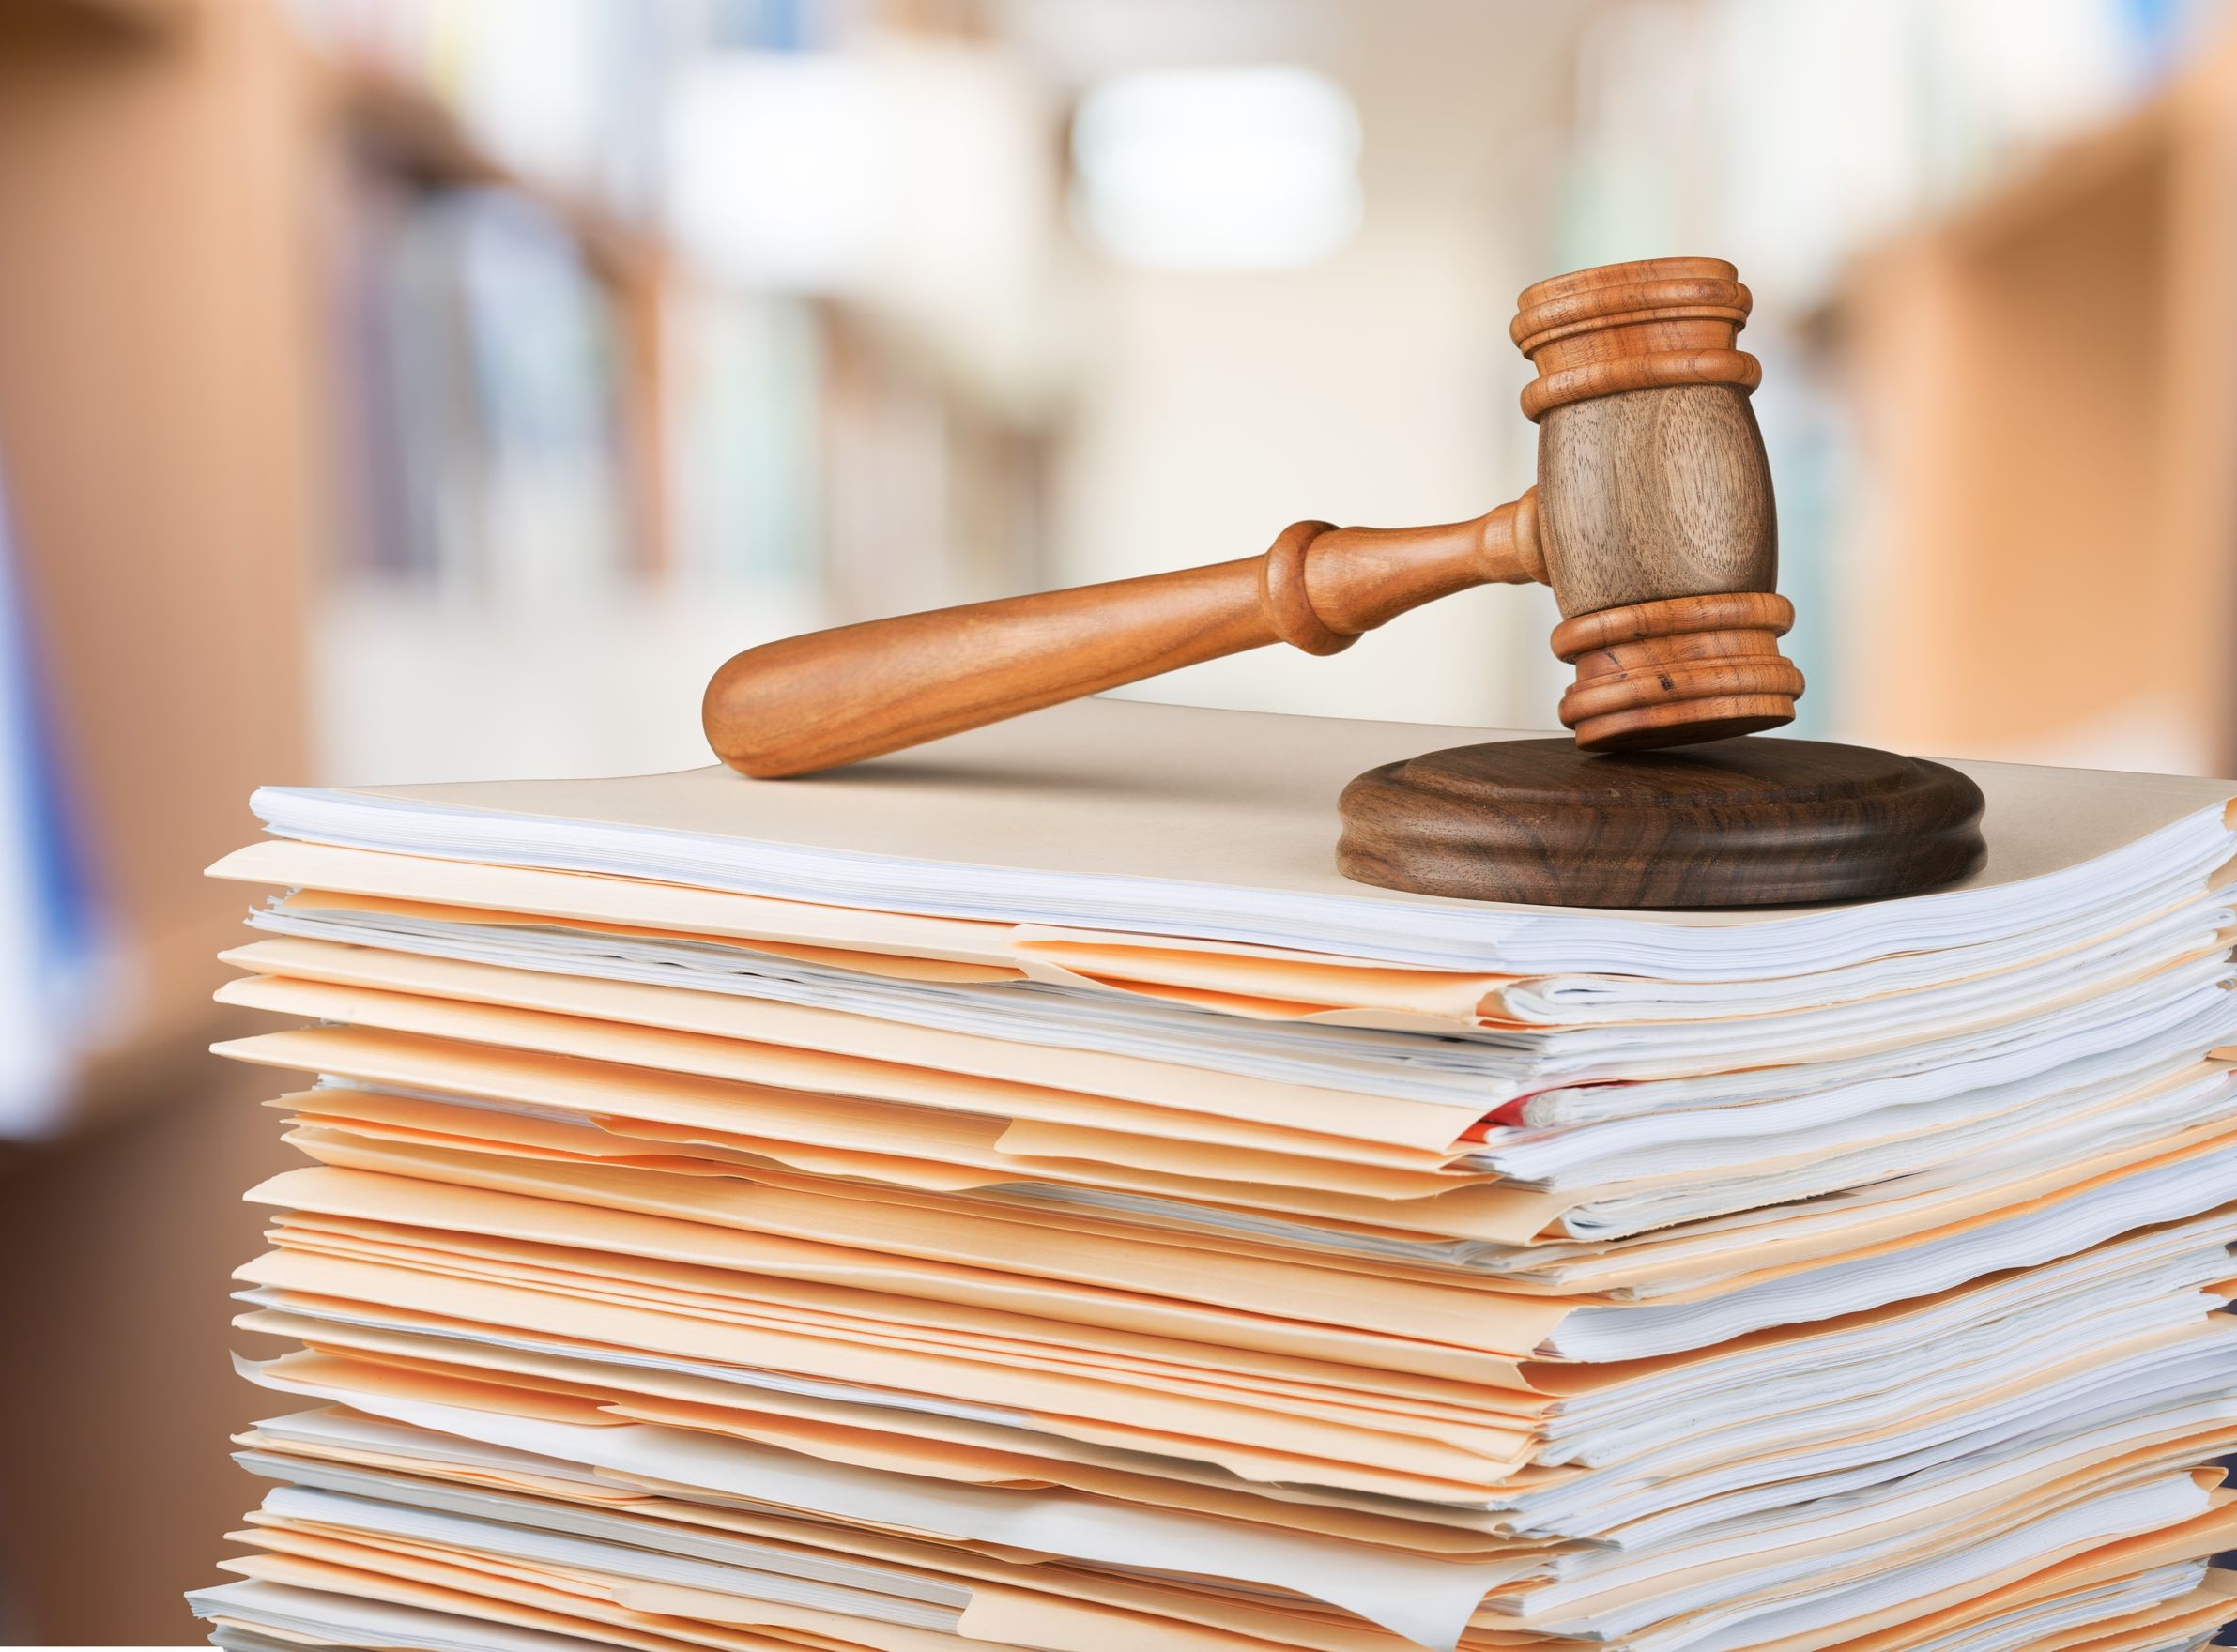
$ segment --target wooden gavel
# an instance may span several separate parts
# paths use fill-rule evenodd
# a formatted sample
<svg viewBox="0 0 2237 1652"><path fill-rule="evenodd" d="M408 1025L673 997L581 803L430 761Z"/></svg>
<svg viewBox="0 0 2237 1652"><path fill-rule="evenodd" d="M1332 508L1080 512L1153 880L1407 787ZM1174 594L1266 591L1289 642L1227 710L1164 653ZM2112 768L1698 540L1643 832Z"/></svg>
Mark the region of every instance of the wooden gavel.
<svg viewBox="0 0 2237 1652"><path fill-rule="evenodd" d="M1758 360L1734 347L1752 298L1724 260L1676 257L1606 266L1540 282L1523 291L1509 334L1539 372L1521 402L1540 431L1537 486L1483 516L1462 523L1394 530L1295 523L1261 556L1179 572L866 622L768 644L737 654L713 676L702 704L705 733L722 761L752 776L779 778L834 767L1272 642L1331 655L1396 616L1438 597L1486 583L1550 583L1564 617L1551 637L1555 655L1577 667L1559 713L1585 750L1637 749L1707 742L1787 724L1804 682L1775 643L1792 623L1792 606L1776 593L1776 516L1765 451L1747 395L1761 378Z"/></svg>

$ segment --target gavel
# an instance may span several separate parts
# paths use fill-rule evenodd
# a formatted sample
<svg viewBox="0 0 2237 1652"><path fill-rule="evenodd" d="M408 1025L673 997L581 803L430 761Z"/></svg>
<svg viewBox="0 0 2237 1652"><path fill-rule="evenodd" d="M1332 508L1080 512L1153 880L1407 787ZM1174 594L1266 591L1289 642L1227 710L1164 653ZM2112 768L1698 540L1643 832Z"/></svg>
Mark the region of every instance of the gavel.
<svg viewBox="0 0 2237 1652"><path fill-rule="evenodd" d="M1277 641L1325 656L1423 603L1483 584L1549 583L1564 618L1551 635L1554 653L1576 668L1558 712L1583 751L1613 752L1708 742L1789 723L1804 681L1776 645L1792 622L1792 605L1776 594L1776 517L1765 451L1748 396L1761 378L1758 360L1734 346L1753 302L1729 262L1669 257L1604 266L1540 282L1522 292L1509 335L1537 370L1521 407L1540 427L1537 483L1515 500L1467 522L1392 530L1295 522L1263 555L1183 571L864 622L766 644L733 656L712 679L702 707L707 739L723 762L753 777L780 778L835 767Z"/></svg>

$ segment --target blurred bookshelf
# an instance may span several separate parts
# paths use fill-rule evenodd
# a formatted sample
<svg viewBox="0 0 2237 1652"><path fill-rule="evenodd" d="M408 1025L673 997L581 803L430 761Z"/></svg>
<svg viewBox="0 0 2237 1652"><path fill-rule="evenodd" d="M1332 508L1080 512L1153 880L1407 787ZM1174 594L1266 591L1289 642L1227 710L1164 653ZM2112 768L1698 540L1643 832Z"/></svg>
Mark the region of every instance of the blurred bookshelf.
<svg viewBox="0 0 2237 1652"><path fill-rule="evenodd" d="M163 1644L182 1631L177 1593L210 1571L238 1491L217 1441L252 1413L215 1339L199 1348L176 1324L222 1326L225 1277L256 1222L228 1192L258 1178L271 1143L205 1048L240 1027L210 1003L242 899L200 873L242 840L255 785L642 771L705 761L696 714L704 677L733 650L823 621L991 593L1034 578L1048 425L857 293L731 280L678 251L663 209L667 80L698 58L837 53L784 26L785 7L676 0L379 0L323 7L271 0L8 0L0 24L0 497L59 772L100 919L102 1010L72 1046L52 1140L0 1148L0 1205L32 1231L106 1236L61 1258L23 1257L8 1306L72 1331L3 1373L0 1621L40 1644ZM137 1522L86 1506L91 1480L41 1416L56 1393L103 1397L161 1350L163 1404L117 1394L113 1449L132 1465ZM132 1556L100 1590L84 1587L80 1545L97 1526Z"/></svg>
<svg viewBox="0 0 2237 1652"><path fill-rule="evenodd" d="M238 906L198 875L238 832L242 798L258 778L303 773L309 739L301 715L301 551L315 519L306 432L316 413L302 369L308 318L287 203L297 198L297 112L279 20L251 6L31 0L0 13L0 448L17 571L44 679L42 696L108 946L104 1014L84 1045L76 1120L88 1124L148 1094L147 1072L199 1047L217 1019L207 997L221 973L210 960Z"/></svg>
<svg viewBox="0 0 2237 1652"><path fill-rule="evenodd" d="M1756 296L1746 342L1767 365L1756 405L1780 492L1782 581L1803 617L1788 645L1811 683L1800 729L1937 755L2198 773L2237 772L2237 720L2225 641L2237 619L2237 499L2225 483L2237 411L2237 352L2226 296L2237 280L2237 47L2225 0L2084 0L2030 9L2025 32L1994 5L1889 6L1860 0L1776 8L1744 0L1608 0L1582 41L1577 108L1552 209L1556 268L1698 246L1733 257Z"/></svg>
<svg viewBox="0 0 2237 1652"><path fill-rule="evenodd" d="M2049 150L2005 182L1861 256L1820 317L1828 359L1844 378L1873 452L1872 542L1852 559L1856 647L1888 665L1856 698L1858 721L1887 742L2042 762L2227 774L2237 772L2237 683L2226 642L2237 615L2237 506L2226 458L2237 442L2237 333L2227 296L2237 287L2237 39L2225 34L2145 104Z"/></svg>
<svg viewBox="0 0 2237 1652"><path fill-rule="evenodd" d="M667 223L664 102L673 81L711 56L780 61L807 46L801 9L576 0L555 6L421 6L304 0L296 7L333 131L325 217L341 344L331 351L339 532L314 606L313 716L322 773L357 779L609 771L702 761L695 711L703 680L730 651L805 626L1004 590L1033 573L1044 445L1031 425L895 333L849 294L728 281L670 246ZM513 65L530 62L567 97L525 90Z"/></svg>
<svg viewBox="0 0 2237 1652"><path fill-rule="evenodd" d="M29 13L46 12L45 23L83 27L150 43L178 25L185 17L185 0L25 0L21 9Z"/></svg>
<svg viewBox="0 0 2237 1652"><path fill-rule="evenodd" d="M117 942L121 1009L85 1069L144 1076L149 1052L191 1050L215 1024L205 997L237 904L198 873L236 840L254 784L644 770L702 761L696 706L704 679L729 651L807 626L1008 591L1038 581L1051 403L1010 395L940 349L943 329L854 289L736 279L679 250L668 224L669 99L677 79L706 64L839 58L800 6L606 0L21 0L0 23L0 449L26 598L51 659L56 728ZM885 57L938 62L958 97L980 88L969 8L815 8L873 27ZM129 1099L138 1078L95 1087Z"/></svg>
<svg viewBox="0 0 2237 1652"><path fill-rule="evenodd" d="M98 1015L71 1032L60 1094L38 1147L0 1147L0 1205L13 1259L0 1298L32 1356L0 1362L0 1617L30 1643L158 1644L180 1635L176 1592L212 1564L236 1494L207 1446L246 1417L218 1345L194 1343L187 1316L220 1318L231 1252L247 1237L226 1188L260 1161L256 1109L205 1053L209 1040L239 1029L208 1000L222 972L212 954L237 933L241 901L199 874L240 837L246 793L258 782L308 776L312 736L304 711L307 546L318 529L318 397L307 362L317 333L301 222L308 109L292 39L276 12L216 0L19 0L0 12L0 492L57 772L103 944ZM53 1422L57 1404L99 1405L120 1421L119 1446L154 1515L109 1517L87 1501ZM82 1538L91 1531L134 1556L98 1587L86 1587ZM135 1401L114 1385L117 1371L134 1372Z"/></svg>
<svg viewBox="0 0 2237 1652"><path fill-rule="evenodd" d="M638 770L697 760L697 688L725 653L784 632L1043 585L1066 354L1035 321L1035 285L1061 218L1063 123L962 6L728 5L708 0L18 0L0 25L0 455L28 601L49 643L56 719L130 988L117 1043L194 1037L233 903L194 875L233 842L253 784ZM2229 446L2232 89L2226 45L2169 71L2168 29L2112 2L2062 8L2022 63L1962 29L1967 8L1611 3L1586 27L1574 115L1530 266L1560 268L1692 245L1731 251L1759 298L1749 339L1770 366L1758 406L1779 479L1787 582L1814 629L1797 636L1815 728L1939 752L2184 768L2237 766L2217 640L2237 610L2220 456ZM711 259L682 206L745 205L823 237L815 257ZM837 235L816 216L871 172L903 179L899 238ZM713 95L711 161L678 168L678 117ZM1676 63L1704 86L1749 89L1673 111L1655 101ZM925 131L962 135L945 172L927 171ZM813 115L789 137L769 112Z"/></svg>

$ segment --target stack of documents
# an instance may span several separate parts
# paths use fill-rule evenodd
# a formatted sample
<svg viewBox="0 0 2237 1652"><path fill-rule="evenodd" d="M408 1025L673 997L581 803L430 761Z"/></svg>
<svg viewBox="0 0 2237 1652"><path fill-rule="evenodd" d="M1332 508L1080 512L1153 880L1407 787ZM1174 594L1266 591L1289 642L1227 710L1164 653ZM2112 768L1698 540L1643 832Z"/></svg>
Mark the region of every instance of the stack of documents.
<svg viewBox="0 0 2237 1652"><path fill-rule="evenodd" d="M720 770L619 780L258 793L269 836L215 872L269 888L223 998L284 1018L223 1053L314 1077L276 1101L308 1163L257 1188L271 1247L240 1272L243 1327L289 1351L241 1365L286 1408L239 1439L241 1463L269 1484L228 1583L192 1597L222 1646L1036 1649L1047 1652L1607 1648L1615 1652L2150 1652L2203 1645L2237 1613L2237 1585L2209 1564L2237 1535L2214 1461L2237 1448L2237 1138L2229 784L1964 764L1987 795L1988 864L1960 887L1872 906L1683 914L1531 910L1350 885L1332 871L1335 795L1357 770L1484 733L1086 702L806 781L752 782Z"/></svg>

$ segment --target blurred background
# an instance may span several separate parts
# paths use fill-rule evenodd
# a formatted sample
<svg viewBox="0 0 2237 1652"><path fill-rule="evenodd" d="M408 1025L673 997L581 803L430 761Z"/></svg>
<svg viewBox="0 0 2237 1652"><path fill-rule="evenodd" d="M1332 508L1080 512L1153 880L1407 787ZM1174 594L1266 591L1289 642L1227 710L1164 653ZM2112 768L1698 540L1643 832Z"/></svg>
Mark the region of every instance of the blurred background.
<svg viewBox="0 0 2237 1652"><path fill-rule="evenodd" d="M747 644L823 623L1254 554L1296 517L1395 525L1476 515L1530 482L1535 440L1506 323L1528 281L1594 263L1672 252L1731 257L1755 293L1754 350L1810 732L1950 756L2236 774L2237 54L2221 6L2168 0L0 0L0 1641L160 1644L193 1638L177 1593L204 1581L251 1489L223 1455L254 1402L227 1369L226 1271L256 1248L240 1189L284 1161L256 1078L199 1053L227 1025L207 1002L242 899L197 872L250 834L253 785L638 772L701 763L697 696L719 660ZM1448 599L1327 662L1274 650L1183 672L1139 692L1195 703L1526 727L1550 725L1562 672L1547 650L1551 596L1505 589Z"/></svg>

